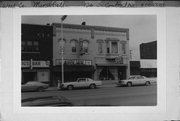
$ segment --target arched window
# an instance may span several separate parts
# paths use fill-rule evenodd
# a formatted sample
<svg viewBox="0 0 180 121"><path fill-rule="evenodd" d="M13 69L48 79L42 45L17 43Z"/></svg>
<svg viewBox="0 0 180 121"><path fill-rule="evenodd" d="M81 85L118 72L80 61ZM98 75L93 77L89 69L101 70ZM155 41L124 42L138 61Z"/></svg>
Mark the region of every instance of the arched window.
<svg viewBox="0 0 180 121"><path fill-rule="evenodd" d="M83 41L83 51L84 53L88 53L88 43L89 45L88 41Z"/></svg>
<svg viewBox="0 0 180 121"><path fill-rule="evenodd" d="M78 52L77 51L77 40L74 39L70 41L71 45L71 51L74 53Z"/></svg>
<svg viewBox="0 0 180 121"><path fill-rule="evenodd" d="M63 52L65 50L65 46L66 40L64 38L63 41L60 39L62 38L58 39L58 45L60 49L60 53L63 45Z"/></svg>
<svg viewBox="0 0 180 121"><path fill-rule="evenodd" d="M88 53L88 49L89 41L88 40L84 40L79 42L80 50L79 48L80 51L81 56L82 55Z"/></svg>
<svg viewBox="0 0 180 121"><path fill-rule="evenodd" d="M98 48L98 52L99 54L103 53L103 40L99 39L98 41L97 39Z"/></svg>

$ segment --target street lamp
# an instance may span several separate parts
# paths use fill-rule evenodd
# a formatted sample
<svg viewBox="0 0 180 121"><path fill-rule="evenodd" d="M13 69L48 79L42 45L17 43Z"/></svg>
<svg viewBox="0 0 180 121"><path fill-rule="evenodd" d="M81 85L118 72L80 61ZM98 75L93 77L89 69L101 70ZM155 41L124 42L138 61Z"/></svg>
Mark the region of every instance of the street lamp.
<svg viewBox="0 0 180 121"><path fill-rule="evenodd" d="M62 83L64 83L64 65L63 52L64 51L63 48L63 41L64 43L63 38L63 21L66 19L67 15L63 15L61 18L61 65L62 69L61 67L62 71L61 70L62 74Z"/></svg>

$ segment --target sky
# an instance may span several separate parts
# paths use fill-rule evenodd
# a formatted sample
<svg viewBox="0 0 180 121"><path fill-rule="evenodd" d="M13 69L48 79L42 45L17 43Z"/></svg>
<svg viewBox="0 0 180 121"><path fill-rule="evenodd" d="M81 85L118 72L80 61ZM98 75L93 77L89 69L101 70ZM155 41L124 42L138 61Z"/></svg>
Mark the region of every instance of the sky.
<svg viewBox="0 0 180 121"><path fill-rule="evenodd" d="M129 34L130 38L129 42L130 50L132 50L132 60L137 61L141 60L140 59L140 53L139 46L141 43L145 43L158 40L157 39L157 20L155 15L68 15L66 19L65 18L64 23L73 24L78 24L80 25L84 20L86 23L86 25L99 26L113 27L122 28L129 28ZM61 16L22 16L22 23L32 24L36 24L45 25L48 23L60 23Z"/></svg>

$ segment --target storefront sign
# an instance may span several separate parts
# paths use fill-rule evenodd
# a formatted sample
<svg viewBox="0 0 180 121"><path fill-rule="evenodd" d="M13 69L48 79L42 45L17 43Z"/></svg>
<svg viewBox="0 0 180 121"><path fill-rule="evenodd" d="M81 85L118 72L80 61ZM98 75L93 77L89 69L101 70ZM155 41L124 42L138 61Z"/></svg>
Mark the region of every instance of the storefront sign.
<svg viewBox="0 0 180 121"><path fill-rule="evenodd" d="M37 61L31 60L29 61L22 61L22 65L21 63L22 67L22 68L31 67L31 68L36 67L49 67L50 65L50 61Z"/></svg>
<svg viewBox="0 0 180 121"><path fill-rule="evenodd" d="M64 60L64 65L92 65L92 61L90 60L86 60L72 59L68 59ZM62 63L63 62L59 59L57 59L55 65L61 65Z"/></svg>
<svg viewBox="0 0 180 121"><path fill-rule="evenodd" d="M119 64L123 64L123 58L121 57L116 57L115 59L115 63Z"/></svg>

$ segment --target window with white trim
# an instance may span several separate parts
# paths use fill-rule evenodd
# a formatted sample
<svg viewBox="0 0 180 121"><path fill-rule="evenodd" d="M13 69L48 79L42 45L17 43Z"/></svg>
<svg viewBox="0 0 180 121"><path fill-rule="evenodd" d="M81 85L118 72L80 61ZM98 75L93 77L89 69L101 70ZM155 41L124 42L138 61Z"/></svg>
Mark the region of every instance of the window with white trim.
<svg viewBox="0 0 180 121"><path fill-rule="evenodd" d="M126 43L121 43L122 47L122 53L125 54L126 54Z"/></svg>
<svg viewBox="0 0 180 121"><path fill-rule="evenodd" d="M88 43L89 45L88 41L83 41L83 46L82 44L83 48L83 52L85 53L88 53Z"/></svg>
<svg viewBox="0 0 180 121"><path fill-rule="evenodd" d="M116 41L114 42L113 40L111 43L111 53L118 53L118 42Z"/></svg>
<svg viewBox="0 0 180 121"><path fill-rule="evenodd" d="M76 53L77 51L77 40L71 40L71 51L72 53Z"/></svg>
<svg viewBox="0 0 180 121"><path fill-rule="evenodd" d="M98 47L97 48L98 54L102 54L103 52L103 40L97 40L97 43Z"/></svg>

